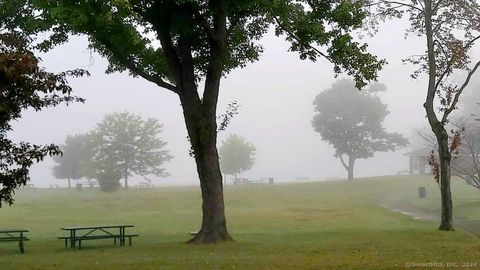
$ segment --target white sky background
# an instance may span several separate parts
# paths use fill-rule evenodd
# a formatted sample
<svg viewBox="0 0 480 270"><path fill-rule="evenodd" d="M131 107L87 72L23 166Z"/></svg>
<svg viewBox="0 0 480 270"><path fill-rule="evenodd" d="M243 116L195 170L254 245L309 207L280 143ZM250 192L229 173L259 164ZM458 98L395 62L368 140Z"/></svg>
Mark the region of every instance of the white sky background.
<svg viewBox="0 0 480 270"><path fill-rule="evenodd" d="M224 113L227 104L235 99L240 104L239 115L235 116L227 129L219 134L219 144L231 132L243 136L257 147L256 162L253 168L241 175L250 178L273 177L278 181L291 181L298 177L309 177L313 180L321 180L327 177L346 177L346 172L338 160L333 158L334 148L322 141L320 135L312 129L311 120L314 114L312 102L321 91L330 87L335 80L331 66L325 59L315 63L300 60L296 53L287 52L289 43L271 34L263 39L265 51L259 61L244 68L235 70L222 81L218 114ZM69 44L58 48L42 57L43 63L49 71L59 71L75 68L87 68L92 77L70 80L75 94L87 99L86 103L59 107L38 112L27 111L14 126L13 138L41 144L50 143L62 144L66 136L89 131L108 113L125 110L147 117L157 118L164 126L163 138L168 142L168 148L174 157L165 167L172 175L168 178L155 180L155 184L177 185L182 184L199 184L194 161L188 154L187 134L178 96L141 78L132 78L126 73L104 74L107 61L86 49L86 38L74 38ZM401 58L424 51L424 40L412 37L405 41L403 26L398 20L385 24L373 39L366 39L372 52L390 62L379 75L379 81L387 85L387 92L381 95L390 112L385 122L388 131L400 132L409 137L412 133L411 129L426 124L422 105L425 94L425 80L414 81L409 76L413 68L402 64ZM395 153L377 153L373 159L357 161L355 171L357 177L394 174L408 168L408 159L402 155L408 148ZM34 166L31 171L32 181L36 186L65 185L65 181L54 178L51 174L52 160L48 159ZM132 182L143 181L143 177L133 176Z"/></svg>

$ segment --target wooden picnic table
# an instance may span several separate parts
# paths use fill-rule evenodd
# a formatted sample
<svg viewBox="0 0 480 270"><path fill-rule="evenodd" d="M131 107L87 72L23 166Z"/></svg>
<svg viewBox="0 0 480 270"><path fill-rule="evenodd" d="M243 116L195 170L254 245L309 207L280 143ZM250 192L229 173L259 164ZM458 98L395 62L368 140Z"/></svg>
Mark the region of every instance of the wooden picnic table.
<svg viewBox="0 0 480 270"><path fill-rule="evenodd" d="M125 229L127 228L134 227L134 225L126 225L123 224L119 225L112 225L90 226L82 226L64 227L60 229L69 232L69 236L63 237L57 237L65 240L65 247L69 246L68 245L68 241L70 241L70 248L76 248L76 242L78 242L78 247L80 250L82 246L81 244L82 240L109 239L114 239L115 246L118 238L120 246L125 246L125 239L128 238L129 240L129 244L131 247L131 238L140 236L136 234L126 234Z"/></svg>
<svg viewBox="0 0 480 270"><path fill-rule="evenodd" d="M150 182L146 181L147 182L139 182L136 186L136 187L141 188L151 188L155 186Z"/></svg>
<svg viewBox="0 0 480 270"><path fill-rule="evenodd" d="M250 181L246 178L238 178L234 180L233 179L233 184L235 185L239 185L248 184L249 182Z"/></svg>
<svg viewBox="0 0 480 270"><path fill-rule="evenodd" d="M28 230L22 229L5 229L1 230L0 228L0 242L13 242L18 241L19 243L19 248L22 254L23 252L24 254L24 241L29 241L29 239L23 234L29 232Z"/></svg>

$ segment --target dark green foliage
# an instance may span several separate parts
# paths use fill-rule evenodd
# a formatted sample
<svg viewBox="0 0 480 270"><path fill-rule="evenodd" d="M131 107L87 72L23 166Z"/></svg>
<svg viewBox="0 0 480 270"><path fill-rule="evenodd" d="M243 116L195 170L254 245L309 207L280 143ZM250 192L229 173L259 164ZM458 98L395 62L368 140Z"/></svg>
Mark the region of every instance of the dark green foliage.
<svg viewBox="0 0 480 270"><path fill-rule="evenodd" d="M226 112L223 114L218 116L217 118L221 121L218 128L218 132L226 130L227 127L231 121L234 116L238 114L238 108L241 106L235 101L232 102L228 104Z"/></svg>
<svg viewBox="0 0 480 270"><path fill-rule="evenodd" d="M38 111L47 107L52 107L64 102L84 101L70 95L72 89L67 85L67 76L82 76L88 74L82 70L75 70L56 74L48 72L39 66L40 61L34 54L31 36L40 32L45 29L46 23L40 23L35 19L29 6L23 6L21 1L1 1L0 6L0 182L1 186L0 195L0 206L5 202L11 205L14 201L12 195L15 189L24 185L30 180L29 169L35 162L40 162L48 155L55 155L60 153L58 147L54 145L39 146L26 142L14 143L6 135L11 129L11 122L20 118L23 111L27 109Z"/></svg>
<svg viewBox="0 0 480 270"><path fill-rule="evenodd" d="M372 158L375 152L380 152L393 151L408 144L408 140L398 133L387 133L382 125L385 118L388 114L387 107L376 94L379 91L384 91L384 85L373 85L368 89L360 91L356 88L353 81L344 79L333 84L331 88L320 93L316 98L313 104L317 113L312 120L312 124L315 130L320 133L321 137L336 149L335 156L341 159L342 163L348 171L350 166L343 161L342 156L345 155L349 157L349 160Z"/></svg>
<svg viewBox="0 0 480 270"><path fill-rule="evenodd" d="M219 149L220 163L222 172L226 174L235 175L244 171L251 169L255 161L255 157L254 159L256 149L254 145L246 141L243 137L236 135L232 134L224 141L222 145Z"/></svg>
<svg viewBox="0 0 480 270"><path fill-rule="evenodd" d="M110 0L102 1L82 0L78 1L58 0L31 0L38 6L44 8L44 12L56 20L60 25L75 33L87 34L90 38L92 46L111 61L109 71L129 70L132 74L144 77L163 86L167 86L159 81L165 80L174 84L177 82L167 51L178 48L183 38L192 54L192 63L198 80L207 73L210 62L211 42L216 14L212 4L207 1L162 1L144 0L114 1ZM228 50L223 60L223 72L227 73L235 68L257 60L263 48L256 42L273 26L277 35L284 35L291 44L291 50L299 53L301 58L315 60L322 57L326 58L334 64L336 72L344 71L354 76L358 87L365 85L365 80L376 79L376 72L384 62L366 52L366 45L356 42L350 34L352 30L360 28L366 15L361 1L336 1L238 0L228 2L225 46ZM163 31L168 31L169 40L151 38ZM323 52L319 49L323 46L327 46L327 50ZM159 40L161 47L156 44Z"/></svg>

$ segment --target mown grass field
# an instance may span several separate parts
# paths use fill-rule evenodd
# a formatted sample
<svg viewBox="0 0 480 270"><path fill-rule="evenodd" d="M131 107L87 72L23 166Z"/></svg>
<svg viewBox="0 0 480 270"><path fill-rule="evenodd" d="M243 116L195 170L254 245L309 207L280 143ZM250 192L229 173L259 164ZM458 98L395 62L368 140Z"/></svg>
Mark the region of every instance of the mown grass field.
<svg viewBox="0 0 480 270"><path fill-rule="evenodd" d="M25 227L29 229L31 241L26 243L26 254L20 254L15 243L0 243L0 269L282 269L406 269L409 263L455 263L458 269L480 268L480 237L464 231L446 232L437 231L437 223L419 221L404 215L379 207L378 203L393 200L406 200L410 203L424 207L434 207L438 201L438 190L430 178L420 178L400 176L363 179L352 182L338 182L283 184L272 186L226 186L227 219L229 230L236 242L216 245L196 246L184 244L189 237L187 232L198 229L201 218L200 207L201 203L199 190L195 187L158 188L141 190L135 189L108 194L86 189L80 192L73 190L23 190L17 194L15 206L0 208L1 228ZM133 247L115 247L111 240L86 241L82 250L64 249L63 241L55 238L62 235L61 227L72 225L90 225L131 223L137 226L131 231L142 235L133 240ZM454 188L457 212L479 219L480 193L458 181ZM419 184L427 186L428 198L423 200L416 197ZM438 269L438 267L421 267L421 269ZM461 205L467 196L469 202Z"/></svg>

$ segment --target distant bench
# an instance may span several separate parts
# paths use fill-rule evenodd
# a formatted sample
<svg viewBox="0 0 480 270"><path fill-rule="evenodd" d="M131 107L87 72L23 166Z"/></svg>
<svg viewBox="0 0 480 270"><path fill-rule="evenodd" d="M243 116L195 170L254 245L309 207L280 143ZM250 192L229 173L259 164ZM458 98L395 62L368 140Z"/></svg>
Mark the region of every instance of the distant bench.
<svg viewBox="0 0 480 270"><path fill-rule="evenodd" d="M106 226L96 226L74 227L65 227L60 230L69 231L70 236L59 237L57 238L65 241L65 247L68 247L68 242L70 242L70 248L75 248L78 242L78 248L81 249L82 247L82 241L89 240L110 239L114 239L114 245L116 245L118 240L120 246L125 246L125 241L128 237L129 245L130 247L132 243L132 237L138 237L138 234L125 234L125 228L134 227L134 225L108 225Z"/></svg>
<svg viewBox="0 0 480 270"><path fill-rule="evenodd" d="M255 185L266 184L273 185L274 183L274 178L263 178L256 180L250 180L246 178L238 178L234 180L233 179L233 184L236 185L244 185L251 184Z"/></svg>
<svg viewBox="0 0 480 270"><path fill-rule="evenodd" d="M135 185L135 187L140 188L153 188L154 186L154 185L150 183L152 182L139 182L139 183Z"/></svg>
<svg viewBox="0 0 480 270"><path fill-rule="evenodd" d="M0 230L0 242L19 242L19 248L22 254L23 252L24 254L24 241L29 241L29 239L23 234L28 232L28 230L22 229L10 229L8 230Z"/></svg>
<svg viewBox="0 0 480 270"><path fill-rule="evenodd" d="M233 179L233 184L235 185L239 185L248 184L249 182L250 181L246 178L238 178L234 180Z"/></svg>

